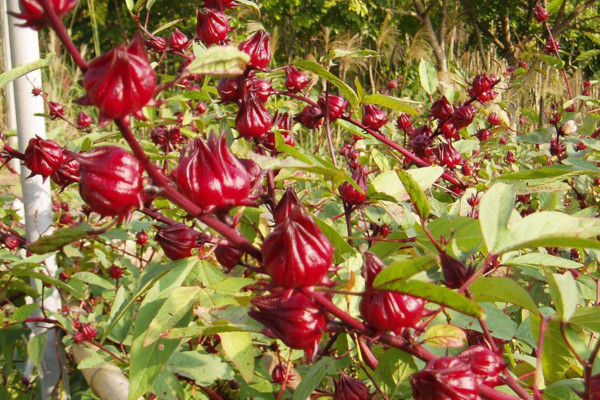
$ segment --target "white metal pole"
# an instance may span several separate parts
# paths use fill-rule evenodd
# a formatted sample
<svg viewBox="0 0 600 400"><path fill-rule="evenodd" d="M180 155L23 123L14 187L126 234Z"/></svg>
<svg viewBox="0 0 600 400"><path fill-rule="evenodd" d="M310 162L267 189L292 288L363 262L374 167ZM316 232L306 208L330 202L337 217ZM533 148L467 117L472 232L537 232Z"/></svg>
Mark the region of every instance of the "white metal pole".
<svg viewBox="0 0 600 400"><path fill-rule="evenodd" d="M0 21L2 38L3 46L3 64L5 72L12 69L12 65L10 47L5 44L9 43L9 33L8 22L7 5L5 1L0 1ZM6 120L6 125L9 130L16 130L16 113L14 105L14 90L13 83L9 82L5 87ZM9 140L9 145L14 148L18 147L18 142L16 137L11 137ZM18 170L19 168L19 159L13 159L10 163L13 169Z"/></svg>
<svg viewBox="0 0 600 400"><path fill-rule="evenodd" d="M16 110L16 115L19 150L23 152L26 148L30 139L36 135L46 138L45 118L34 115L44 112L44 104L42 98L33 96L32 89L36 87L41 87L42 81L41 72L36 70L14 81L14 102ZM21 166L21 179L25 217L27 239L31 242L35 241L40 235L49 233L49 229L52 224L52 201L49 181L43 182L40 176L29 178L30 172L25 166ZM35 334L47 334L46 349L38 370L42 384L42 393L43 399L55 398L53 392L62 374L62 385L65 389L60 397L64 399L68 398L68 378L63 348L61 342L61 336L56 337L56 330L48 327L34 330ZM16 67L39 60L39 47L37 31L27 28L17 27L23 22L10 15L8 21L12 66ZM46 310L59 312L61 308L60 296L54 288L49 295L43 299L41 304ZM57 268L55 257L54 254L45 260L46 270L51 276L55 276ZM8 11L19 12L18 0L8 0Z"/></svg>

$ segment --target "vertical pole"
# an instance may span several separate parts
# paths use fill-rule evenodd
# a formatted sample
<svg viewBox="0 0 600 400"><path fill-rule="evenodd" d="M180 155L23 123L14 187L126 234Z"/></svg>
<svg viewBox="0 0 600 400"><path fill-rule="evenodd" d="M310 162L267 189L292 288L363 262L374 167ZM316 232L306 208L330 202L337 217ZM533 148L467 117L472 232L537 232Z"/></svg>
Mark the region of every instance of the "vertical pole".
<svg viewBox="0 0 600 400"><path fill-rule="evenodd" d="M2 51L4 71L12 70L12 65L10 49L9 42L9 33L8 22L7 5L5 1L0 1L0 24L2 41L4 44ZM6 125L9 130L16 130L16 113L14 105L14 87L12 82L9 82L4 89L5 93L6 115ZM9 145L14 148L17 148L18 144L16 137L9 137ZM13 159L10 164L14 170L19 170L19 160Z"/></svg>
<svg viewBox="0 0 600 400"><path fill-rule="evenodd" d="M41 70L36 70L14 81L14 97L19 149L22 153L26 148L30 139L36 135L46 138L45 118L34 115L44 112L43 98L32 96L32 88L42 86ZM27 239L30 243L37 240L41 234L48 234L53 221L52 208L52 201L49 181L43 182L40 176L29 178L30 172L25 166L21 166L21 183L22 187ZM68 378L61 337L57 330L44 326L37 325L31 327L35 335L47 334L45 353L38 369L41 378L43 399L57 398L68 399ZM23 22L10 15L8 21L12 66L16 67L39 60L39 47L37 30L15 26ZM61 308L60 297L56 289L46 289L45 293L50 292L39 305L49 311L59 312ZM46 273L55 277L57 269L55 257L54 254L45 260ZM19 12L18 0L8 0L8 11ZM61 382L64 389L61 395L57 387ZM33 280L32 285L37 285Z"/></svg>

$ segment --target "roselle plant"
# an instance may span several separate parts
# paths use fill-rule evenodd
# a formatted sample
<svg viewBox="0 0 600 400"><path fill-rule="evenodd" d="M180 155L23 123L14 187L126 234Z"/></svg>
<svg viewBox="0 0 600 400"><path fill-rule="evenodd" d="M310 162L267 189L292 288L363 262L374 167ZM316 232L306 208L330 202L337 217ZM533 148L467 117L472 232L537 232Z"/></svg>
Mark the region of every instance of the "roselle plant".
<svg viewBox="0 0 600 400"><path fill-rule="evenodd" d="M111 365L129 378L129 398L270 398L399 399L436 400L597 399L599 331L598 213L599 137L592 98L574 98L557 42L548 26L549 12L538 3L530 13L549 32L537 51L547 63L550 55L568 90L541 111L517 110L505 101L535 69L498 64L486 71L471 71L441 83L432 63L421 59L417 72L393 79L385 88L363 88L360 78L348 83L336 64L349 55L343 50L278 66L269 29L248 29L247 13L260 7L249 1L206 1L190 14L195 24L156 25L158 3L127 4L136 30L123 42L94 58L81 53L62 22L77 1L22 0L20 18L28 28L54 30L81 72L80 98L63 105L39 87L33 93L47 101L49 118L79 129L77 139L33 139L23 154L4 141L0 157L3 165L14 158L56 186L56 231L28 244L18 215L10 208L11 195L0 196L0 250L3 257L1 283L4 357L0 365L9 399L38 390L36 376L7 358L30 359L38 369L44 336L28 336L33 326L44 323L57 330L69 355L88 347L98 351L82 359L67 358L71 372L56 389L88 387L79 371ZM46 297L48 287L57 289L64 306L61 312L31 316L41 306L24 302L24 297ZM47 276L43 258L56 251L59 275ZM395 95L399 82L410 87L411 98ZM40 291L28 286L25 277L42 280Z"/></svg>

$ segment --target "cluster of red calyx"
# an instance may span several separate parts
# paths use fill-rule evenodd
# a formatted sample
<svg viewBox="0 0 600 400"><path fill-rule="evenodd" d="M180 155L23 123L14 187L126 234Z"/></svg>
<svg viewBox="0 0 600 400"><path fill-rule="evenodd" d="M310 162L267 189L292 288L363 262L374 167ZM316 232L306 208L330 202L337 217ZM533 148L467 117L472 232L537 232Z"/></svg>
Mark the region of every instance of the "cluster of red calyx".
<svg viewBox="0 0 600 400"><path fill-rule="evenodd" d="M346 181L341 184L338 189L339 194L343 201L344 201L350 205L360 205L367 199L367 173L366 166L359 166L352 172L352 178L356 184L360 188L360 192L354 185Z"/></svg>
<svg viewBox="0 0 600 400"><path fill-rule="evenodd" d="M31 139L24 153L24 163L27 168L31 170L31 176L40 175L42 176L44 180L53 174L62 166L65 159L64 149L54 141L49 139L47 140L37 136Z"/></svg>
<svg viewBox="0 0 600 400"><path fill-rule="evenodd" d="M366 291L361 300L359 306L360 313L363 319L374 329L379 332L384 332L391 331L399 334L404 328L413 328L420 329L420 321L427 313L424 307L426 302L419 298L406 294L381 290L373 288L373 283L377 275L385 268L385 264L375 255L369 252L364 252L365 261L363 265L363 272L366 282Z"/></svg>
<svg viewBox="0 0 600 400"><path fill-rule="evenodd" d="M151 131L150 136L152 142L161 147L161 149L164 153L168 153L177 149L183 144L187 142L187 138L182 134L180 129L176 127L171 129L167 129L164 125L161 125L156 127Z"/></svg>
<svg viewBox="0 0 600 400"><path fill-rule="evenodd" d="M26 240L22 237L14 233L8 232L0 232L0 243L5 246L9 250L14 250L20 247L24 247Z"/></svg>
<svg viewBox="0 0 600 400"><path fill-rule="evenodd" d="M192 250L199 246L204 236L203 234L181 223L177 223L163 227L158 227L155 238L167 257L172 260L178 260L192 256Z"/></svg>
<svg viewBox="0 0 600 400"><path fill-rule="evenodd" d="M78 321L74 321L74 327L78 330L73 334L72 338L75 343L80 343L84 341L90 341L94 339L97 333L96 329L90 324L86 323L81 323Z"/></svg>
<svg viewBox="0 0 600 400"><path fill-rule="evenodd" d="M494 99L497 95L493 88L497 81L494 75L479 74L474 78L468 91L469 95L476 99L483 104L489 101Z"/></svg>
<svg viewBox="0 0 600 400"><path fill-rule="evenodd" d="M39 30L50 24L50 19L47 12L45 10L41 0L19 0L20 14L13 14L18 18L25 20L25 22L20 26L28 27ZM78 0L49 0L47 5L52 9L59 19L64 18L70 11L74 9L78 2Z"/></svg>

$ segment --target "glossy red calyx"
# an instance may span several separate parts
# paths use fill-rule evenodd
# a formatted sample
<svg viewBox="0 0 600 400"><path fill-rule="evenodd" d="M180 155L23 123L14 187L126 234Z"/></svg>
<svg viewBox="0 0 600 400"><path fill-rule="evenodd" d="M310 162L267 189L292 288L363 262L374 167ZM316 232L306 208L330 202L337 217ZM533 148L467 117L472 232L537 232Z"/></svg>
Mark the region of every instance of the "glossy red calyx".
<svg viewBox="0 0 600 400"><path fill-rule="evenodd" d="M79 162L79 191L83 200L95 212L103 216L118 216L122 219L129 216L133 208L141 206L143 183L142 175L143 167L136 157L122 148L115 146L102 146L81 154L69 154Z"/></svg>
<svg viewBox="0 0 600 400"><path fill-rule="evenodd" d="M323 112L317 107L310 105L304 107L302 111L294 116L293 120L299 122L304 126L309 129L315 129L319 127L322 123Z"/></svg>
<svg viewBox="0 0 600 400"><path fill-rule="evenodd" d="M175 178L178 190L196 204L205 210L225 210L243 203L247 200L250 194L250 178L243 164L230 152L223 133L219 139L212 131L207 142L202 138L193 139L187 147L181 153L180 162L175 172Z"/></svg>
<svg viewBox="0 0 600 400"><path fill-rule="evenodd" d="M501 122L500 116L496 113L494 112L490 114L489 115L487 121L492 125L499 125Z"/></svg>
<svg viewBox="0 0 600 400"><path fill-rule="evenodd" d="M294 134L292 130L293 120L291 113L289 112L281 113L277 112L273 117L273 125L278 127L279 131L286 145L293 147L295 146L295 138ZM266 136L264 142L265 146L271 150L275 149L275 136L273 131L269 131Z"/></svg>
<svg viewBox="0 0 600 400"><path fill-rule="evenodd" d="M197 15L196 35L205 45L220 44L228 39L228 33L233 29L230 25L230 20L228 16L222 12L211 8L208 8L203 11L198 10Z"/></svg>
<svg viewBox="0 0 600 400"><path fill-rule="evenodd" d="M123 275L123 269L116 265L112 265L108 272L110 277L113 279L117 280L121 278Z"/></svg>
<svg viewBox="0 0 600 400"><path fill-rule="evenodd" d="M65 159L62 164L51 176L52 181L58 185L63 191L66 186L79 181L79 163L76 159L72 159L68 156L65 156Z"/></svg>
<svg viewBox="0 0 600 400"><path fill-rule="evenodd" d="M258 309L249 311L249 316L265 325L265 332L268 336L280 339L290 348L305 350L310 359L315 352L320 339L326 328L326 314L318 305L301 293L281 290L269 295L254 298L251 303Z"/></svg>
<svg viewBox="0 0 600 400"><path fill-rule="evenodd" d="M474 79L468 92L472 97L476 98L479 102L484 103L488 101L492 100L496 97L497 93L492 90L492 88L496 81L495 75L478 74Z"/></svg>
<svg viewBox="0 0 600 400"><path fill-rule="evenodd" d="M461 106L456 108L453 113L452 118L451 116L453 122L457 129L460 129L467 126L471 124L475 116L476 108L471 104L469 105Z"/></svg>
<svg viewBox="0 0 600 400"><path fill-rule="evenodd" d="M86 128L90 126L93 122L93 119L89 115L82 111L78 116L77 121L77 125L81 128Z"/></svg>
<svg viewBox="0 0 600 400"><path fill-rule="evenodd" d="M340 197L347 203L351 205L355 205L363 203L367 197L367 174L364 166L360 166L355 169L352 175L352 178L362 191L362 193L356 188L348 182L344 182L340 185L338 189Z"/></svg>
<svg viewBox="0 0 600 400"><path fill-rule="evenodd" d="M378 130L386 124L388 120L386 113L374 105L370 104L363 105L363 111L362 124L369 128L374 130Z"/></svg>
<svg viewBox="0 0 600 400"><path fill-rule="evenodd" d="M373 396L363 382L348 375L342 373L338 380L334 380L335 391L333 396L334 400L370 400Z"/></svg>
<svg viewBox="0 0 600 400"><path fill-rule="evenodd" d="M240 99L241 101L242 93L240 85L241 82L239 78L221 78L217 86L217 90L220 97L220 102L225 104L228 103L237 103Z"/></svg>
<svg viewBox="0 0 600 400"><path fill-rule="evenodd" d="M409 130L412 126L412 122L410 116L407 114L403 113L398 117L397 122L397 126L399 130L405 131Z"/></svg>
<svg viewBox="0 0 600 400"><path fill-rule="evenodd" d="M136 234L136 243L141 246L144 246L148 241L148 236L146 232L145 231L141 231Z"/></svg>
<svg viewBox="0 0 600 400"><path fill-rule="evenodd" d="M19 0L19 6L21 13L14 15L18 18L25 20L25 22L20 26L29 27L36 30L39 30L46 26L51 24L50 19L43 6L41 0ZM59 18L60 19L64 18L67 13L74 9L78 2L78 0L49 0L49 4Z"/></svg>
<svg viewBox="0 0 600 400"><path fill-rule="evenodd" d="M93 340L95 337L97 333L96 329L90 324L86 323L82 324L81 324L78 330L83 336L84 340Z"/></svg>
<svg viewBox="0 0 600 400"><path fill-rule="evenodd" d="M65 159L64 149L54 141L49 139L43 139L38 136L34 138L30 139L29 143L24 153L24 163L27 168L31 170L31 176L40 175L45 179L57 171L62 165Z"/></svg>
<svg viewBox="0 0 600 400"><path fill-rule="evenodd" d="M442 357L428 362L425 368L411 377L410 382L413 389L413 396L415 400L478 400L479 387L477 377L471 370L468 364L456 357Z"/></svg>
<svg viewBox="0 0 600 400"><path fill-rule="evenodd" d="M292 189L288 189L274 211L275 229L265 238L262 248L263 262L265 269L275 284L288 288L312 286L320 282L326 276L333 259L333 248L330 242L324 235L313 219L299 202Z"/></svg>
<svg viewBox="0 0 600 400"><path fill-rule="evenodd" d="M359 305L359 310L363 319L376 330L380 332L393 331L397 333L406 327L416 328L420 328L420 320L426 313L424 300L406 294L373 289L373 282L380 271L385 268L385 264L376 256L372 253L366 251L364 254L365 261L363 267L363 271L366 281L366 285L367 293L363 295Z"/></svg>
<svg viewBox="0 0 600 400"><path fill-rule="evenodd" d="M326 108L328 108L329 117L330 121L334 121L342 116L345 110L349 103L342 97L330 94L328 96L324 93L319 96L318 100L318 104L323 114L326 112Z"/></svg>
<svg viewBox="0 0 600 400"><path fill-rule="evenodd" d="M219 9L220 10L224 8L231 9L235 8L237 5L237 1L235 0L204 0L203 6L215 9Z"/></svg>
<svg viewBox="0 0 600 400"><path fill-rule="evenodd" d="M271 59L270 40L270 36L265 30L259 30L251 37L238 45L238 49L250 55L250 60L247 66L252 69L265 70L267 67Z"/></svg>
<svg viewBox="0 0 600 400"><path fill-rule="evenodd" d="M545 46L545 50L544 48L545 53L550 55L554 54L560 50L561 46L559 41L550 37L546 39Z"/></svg>
<svg viewBox="0 0 600 400"><path fill-rule="evenodd" d="M455 149L451 143L443 143L438 146L437 151L437 156L439 161L441 165L451 169L453 169L461 163L463 159L461 154Z"/></svg>
<svg viewBox="0 0 600 400"><path fill-rule="evenodd" d="M169 36L168 43L169 47L173 50L184 51L188 49L192 43L192 41L188 39L186 35L177 28L176 28L174 32Z"/></svg>
<svg viewBox="0 0 600 400"><path fill-rule="evenodd" d="M100 126L106 125L110 120L125 117L132 113L141 116L141 110L153 97L156 85L156 77L144 50L142 34L136 34L130 44L122 43L110 51L96 58L89 63L88 69L83 78L83 86L86 91L86 97L82 102L88 102L100 109Z"/></svg>
<svg viewBox="0 0 600 400"><path fill-rule="evenodd" d="M222 246L218 246L214 253L217 260L220 264L228 270L230 270L240 263L242 256L242 252L238 249L234 247Z"/></svg>
<svg viewBox="0 0 600 400"><path fill-rule="evenodd" d="M243 137L248 138L261 136L269 132L272 126L272 119L268 111L254 95L251 95L250 97L242 99L241 102L240 108L236 117L235 126L239 134Z"/></svg>
<svg viewBox="0 0 600 400"><path fill-rule="evenodd" d="M453 107L445 96L443 96L433 103L431 109L431 115L435 118L439 120L445 120L449 118L452 114L454 110Z"/></svg>
<svg viewBox="0 0 600 400"><path fill-rule="evenodd" d="M159 227L155 238L167 257L172 260L178 260L192 256L192 250L198 246L198 242L203 236L203 234L183 224L178 223L178 224L169 225L164 227Z"/></svg>
<svg viewBox="0 0 600 400"><path fill-rule="evenodd" d="M487 386L494 387L502 384L499 374L505 369L507 365L499 354L495 353L488 348L480 345L470 347L458 354L457 357L469 365L473 373L477 376L479 384L484 384Z"/></svg>
<svg viewBox="0 0 600 400"><path fill-rule="evenodd" d="M416 134L409 139L409 145L414 154L429 163L433 162L435 159L435 157L432 138L427 134Z"/></svg>
<svg viewBox="0 0 600 400"><path fill-rule="evenodd" d="M285 86L288 91L292 93L296 93L301 91L305 88L310 84L310 80L308 76L292 66L285 67L286 75Z"/></svg>
<svg viewBox="0 0 600 400"><path fill-rule="evenodd" d="M157 52L162 52L166 49L167 45L167 41L162 37L158 36L151 36L153 37L146 38L144 41L145 46L152 51Z"/></svg>
<svg viewBox="0 0 600 400"><path fill-rule="evenodd" d="M538 5L534 9L533 14L536 21L540 23L547 21L550 16L549 12L543 7Z"/></svg>
<svg viewBox="0 0 600 400"><path fill-rule="evenodd" d="M445 252L440 255L441 259L441 266L444 278L444 284L451 289L458 289L474 274L474 267L469 267L463 262L451 256Z"/></svg>
<svg viewBox="0 0 600 400"><path fill-rule="evenodd" d="M10 233L6 234L2 234L1 236L2 242L6 248L10 250L14 250L19 247L25 244L26 242L24 239L14 234Z"/></svg>

